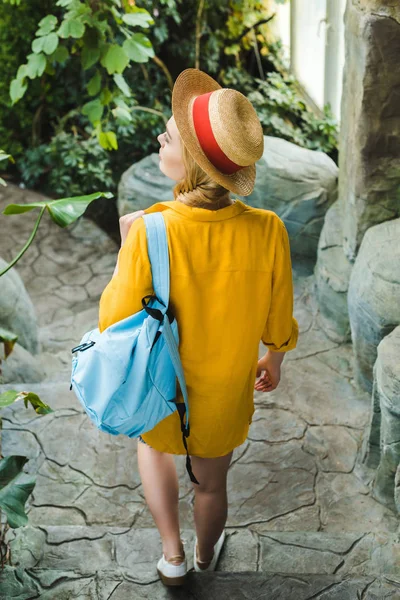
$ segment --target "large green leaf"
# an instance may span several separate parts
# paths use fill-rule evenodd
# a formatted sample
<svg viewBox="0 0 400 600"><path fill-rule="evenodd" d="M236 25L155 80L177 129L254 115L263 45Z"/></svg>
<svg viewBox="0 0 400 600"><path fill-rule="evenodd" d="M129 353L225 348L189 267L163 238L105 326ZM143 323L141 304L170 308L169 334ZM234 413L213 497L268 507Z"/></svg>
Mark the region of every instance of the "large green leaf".
<svg viewBox="0 0 400 600"><path fill-rule="evenodd" d="M122 47L116 44L109 46L105 54L102 58L100 62L107 70L108 74L118 73L122 73L125 68L129 63L129 59L127 55Z"/></svg>
<svg viewBox="0 0 400 600"><path fill-rule="evenodd" d="M141 63L148 62L149 58L154 57L155 55L151 42L146 36L140 33L136 33L133 35L123 43L123 48L129 58L135 62Z"/></svg>
<svg viewBox="0 0 400 600"><path fill-rule="evenodd" d="M112 198L113 196L112 192L95 192L93 194L50 201L42 201L26 204L10 204L5 207L2 214L18 214L30 211L36 208L41 208L46 207L53 221L62 228L66 227L78 219L85 211L88 205L93 201L101 197Z"/></svg>
<svg viewBox="0 0 400 600"><path fill-rule="evenodd" d="M28 517L25 512L25 503L32 492L36 484L36 479L32 477L27 478L27 474L22 471L23 467L28 460L26 456L11 455L0 460L0 507L6 515L8 523L11 528L16 528L26 525L28 521ZM23 474L24 481L17 482Z"/></svg>

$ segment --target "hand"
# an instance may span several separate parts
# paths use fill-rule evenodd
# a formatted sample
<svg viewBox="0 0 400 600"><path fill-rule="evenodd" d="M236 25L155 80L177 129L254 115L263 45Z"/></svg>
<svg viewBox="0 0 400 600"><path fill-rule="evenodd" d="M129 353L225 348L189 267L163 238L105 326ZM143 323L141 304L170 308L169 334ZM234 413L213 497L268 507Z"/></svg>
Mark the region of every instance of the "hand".
<svg viewBox="0 0 400 600"><path fill-rule="evenodd" d="M135 220L145 214L144 210L139 210L132 213L129 213L120 217L119 222L121 237L121 246L123 245L128 234L130 228L134 220Z"/></svg>
<svg viewBox="0 0 400 600"><path fill-rule="evenodd" d="M270 392L277 388L280 381L281 371L280 364L277 364L270 360L269 360L268 356L265 356L258 361L256 377L261 377L255 383L254 389L258 391L265 392Z"/></svg>

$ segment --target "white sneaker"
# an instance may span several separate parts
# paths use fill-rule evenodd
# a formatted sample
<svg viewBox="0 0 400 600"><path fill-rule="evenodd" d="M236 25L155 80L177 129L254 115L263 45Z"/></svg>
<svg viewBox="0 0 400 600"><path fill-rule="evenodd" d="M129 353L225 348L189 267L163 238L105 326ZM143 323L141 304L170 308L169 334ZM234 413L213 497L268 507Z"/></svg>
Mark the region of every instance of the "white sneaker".
<svg viewBox="0 0 400 600"><path fill-rule="evenodd" d="M188 571L187 566L187 560L186 555L181 563L177 564L172 563L166 560L164 553L157 563L157 571L160 578L165 585L170 586L176 586L184 584L186 580ZM171 557L169 560L173 559L174 557ZM177 554L176 558L178 558Z"/></svg>
<svg viewBox="0 0 400 600"><path fill-rule="evenodd" d="M215 570L218 559L223 546L225 538L225 528L222 532L220 537L216 543L214 549L213 557L208 567L202 570L198 565L205 561L198 561L197 554L197 535L195 539L194 550L194 568L196 572L200 572L213 571Z"/></svg>

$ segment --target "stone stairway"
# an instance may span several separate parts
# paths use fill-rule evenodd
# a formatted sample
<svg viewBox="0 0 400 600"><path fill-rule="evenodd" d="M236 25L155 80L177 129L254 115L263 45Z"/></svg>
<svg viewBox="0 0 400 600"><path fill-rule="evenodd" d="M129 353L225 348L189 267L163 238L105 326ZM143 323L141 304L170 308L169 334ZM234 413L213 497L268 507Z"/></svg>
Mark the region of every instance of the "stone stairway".
<svg viewBox="0 0 400 600"><path fill-rule="evenodd" d="M121 436L110 436L98 430L88 418L74 394L70 389L71 348L78 344L84 332L97 326L99 295L113 273L118 248L92 223L82 217L74 227L62 232L49 226L31 250L37 262L28 253L16 266L37 309L41 349L40 360L47 377L39 383L11 383L0 386L0 392L10 389L35 391L55 412L41 417L20 402L3 409L2 455L18 454L29 457L23 472L36 476L36 485L27 503L28 525L6 533L10 551L8 563L0 574L0 599L103 600L181 598L187 600L213 599L354 600L400 599L400 551L398 515L372 498L370 485L374 473L359 462L362 436L369 417L370 397L353 386L351 345L332 342L319 327L312 294L313 274L303 265L293 263L295 287L295 314L300 326L299 346L285 357L280 385L272 394L254 392L256 408L247 441L235 450L228 474L229 505L226 541L215 573L189 573L188 583L183 589L167 589L159 580L155 566L161 554L161 542L144 498L136 457L137 441ZM192 487L185 469L185 455L174 456L180 480L180 524L190 569L193 565L194 524ZM9 230L17 240L17 220ZM0 254L7 260L12 258L5 251L0 242ZM29 227L18 236L26 240ZM260 343L260 355L266 350Z"/></svg>
<svg viewBox="0 0 400 600"><path fill-rule="evenodd" d="M325 349L310 355L307 360L289 354L279 389L270 394L255 393L256 410L247 441L235 450L228 476L229 509L226 540L216 573L190 573L186 587L173 592L179 599L218 598L248 599L256 590L260 598L289 600L293 598L354 599L400 598L400 549L397 515L372 499L368 485L369 472L356 462L370 401L352 389L348 374L349 347L335 345L336 352ZM56 412L40 417L20 403L3 409L2 454L19 454L29 457L23 472L36 475L36 485L26 505L30 525L6 532L11 552L9 564L0 576L0 598L88 599L169 598L171 594L158 579L156 564L161 554L161 543L144 498L137 466L136 440L102 433L93 426L70 388L70 349L79 342L81 332L97 325L97 307L93 307L45 326L40 331L44 361L48 363L48 377L41 383L0 385L0 391L15 389L35 391ZM194 523L192 518L193 495L184 465L184 456L174 456L181 482L180 499L181 528L190 570L193 566ZM312 376L315 390L310 394Z"/></svg>
<svg viewBox="0 0 400 600"><path fill-rule="evenodd" d="M274 532L270 534L257 534L246 529L228 528L226 541L218 564L218 571L211 573L190 572L186 585L173 591L174 597L188 599L217 599L221 598L246 599L251 597L286 600L319 598L340 600L400 598L400 582L397 557L390 553L397 535L362 534L313 532ZM11 542L14 567L7 567L0 579L1 588L5 594L2 598L81 599L164 599L172 596L159 580L155 567L162 550L155 528L118 527L95 525L42 525L37 527L28 526L17 531ZM189 568L193 565L192 551L195 533L190 529L182 529L182 536L186 543Z"/></svg>

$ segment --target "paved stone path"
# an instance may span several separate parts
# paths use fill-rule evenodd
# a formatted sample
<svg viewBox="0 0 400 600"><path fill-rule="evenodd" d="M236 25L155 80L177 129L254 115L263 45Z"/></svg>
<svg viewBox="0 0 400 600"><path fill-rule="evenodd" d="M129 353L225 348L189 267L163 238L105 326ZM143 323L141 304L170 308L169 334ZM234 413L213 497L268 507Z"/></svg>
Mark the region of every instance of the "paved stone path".
<svg viewBox="0 0 400 600"><path fill-rule="evenodd" d="M256 410L246 443L235 449L228 475L229 506L226 541L216 573L191 573L187 590L174 590L176 598L249 598L257 588L258 598L286 600L320 598L326 600L400 598L400 552L398 516L372 498L369 484L374 473L359 463L362 433L369 417L370 397L355 388L352 376L352 345L334 343L319 329L313 295L314 275L306 266L294 263L295 314L300 326L299 344L283 360L281 385L271 393L254 392ZM36 307L40 327L41 359L47 373L44 382L2 385L0 389L33 390L56 411L41 417L19 403L3 409L2 455L18 454L30 457L23 471L36 475L36 485L27 503L29 526L7 532L12 560L0 576L0 589L6 590L4 598L85 599L154 599L171 597L157 576L156 563L161 553L161 541L145 501L137 467L136 440L99 432L88 418L70 389L71 350L86 330L97 326L99 296L112 276L119 248L92 222L84 218L62 231L45 215L33 244L16 266ZM28 237L37 215L37 211L17 216L1 216L0 255L9 262ZM193 563L193 493L182 456L174 456L181 482L180 499L181 526L190 568ZM10 186L1 193L0 210L10 202L29 202L43 198L36 194ZM8 249L12 238L16 249ZM266 351L260 342L260 356Z"/></svg>

